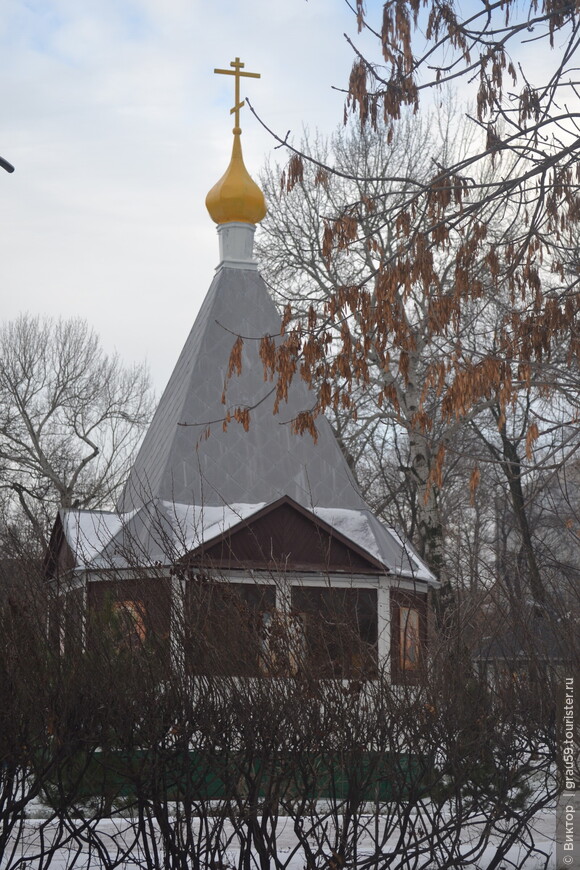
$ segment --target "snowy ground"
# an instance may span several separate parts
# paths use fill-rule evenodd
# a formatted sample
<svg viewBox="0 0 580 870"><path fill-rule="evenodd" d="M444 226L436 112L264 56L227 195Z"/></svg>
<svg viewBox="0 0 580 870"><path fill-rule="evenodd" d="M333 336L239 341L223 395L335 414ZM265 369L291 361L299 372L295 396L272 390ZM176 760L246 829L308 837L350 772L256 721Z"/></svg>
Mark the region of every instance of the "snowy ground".
<svg viewBox="0 0 580 870"><path fill-rule="evenodd" d="M148 863L141 844L135 842L135 829L130 819L117 818L100 821L96 829L97 837L91 837L91 828L87 827L84 843L68 841L57 847L58 829L54 824L39 819L26 821L24 834L15 850L5 856L0 867L24 870L88 870L117 867L121 870L140 870L151 865L151 856ZM537 816L530 832L536 852L531 858L519 847L514 847L499 867L505 870L516 867L525 870L555 869L555 810L546 810ZM277 856L288 870L304 870L304 858L299 848L289 819L280 819L277 835ZM239 851L236 847L233 831L226 826L221 839L226 846L221 868L237 868ZM491 844L476 864L472 865L475 870L485 870L494 856L495 848ZM374 853L371 834L361 839L359 855L362 860ZM475 834L475 830L466 828L461 837L466 848ZM435 870L437 863L429 865Z"/></svg>

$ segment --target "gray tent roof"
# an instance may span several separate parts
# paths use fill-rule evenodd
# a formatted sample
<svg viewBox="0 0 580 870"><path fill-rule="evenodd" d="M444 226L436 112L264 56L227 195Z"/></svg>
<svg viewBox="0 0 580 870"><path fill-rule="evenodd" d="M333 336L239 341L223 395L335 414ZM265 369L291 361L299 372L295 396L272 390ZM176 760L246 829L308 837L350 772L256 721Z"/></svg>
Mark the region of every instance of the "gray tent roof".
<svg viewBox="0 0 580 870"><path fill-rule="evenodd" d="M60 512L64 533L79 569L168 564L234 527L286 495L362 549L393 573L423 581L434 582L433 575L403 540L376 519L362 498L328 421L323 416L316 418L317 438L293 434L290 423L299 413L315 407L315 394L296 376L278 414L273 414L274 386L265 380L258 346L263 335L280 336L280 317L257 270L238 266L219 268L166 388L114 513L71 510ZM243 336L242 373L227 381L226 400L222 401L232 347L238 335ZM251 420L248 432L233 419L224 431L223 418L238 407L250 408Z"/></svg>
<svg viewBox="0 0 580 870"><path fill-rule="evenodd" d="M310 435L293 435L289 422L300 412L314 408L315 396L297 375L290 388L288 402L281 405L280 414L273 415L273 384L264 380L264 370L259 355L259 341L265 334L280 335L280 318L259 273L249 269L221 268L215 277L160 402L117 508L125 513L155 499L183 504L215 506L237 503L269 503L286 494L306 507L366 508L326 418L317 418L318 439L316 444ZM226 405L221 402L232 347L238 334L244 338L241 376L234 375L228 383ZM232 419L224 433L221 422L228 410L232 412L238 407L252 407L249 431Z"/></svg>

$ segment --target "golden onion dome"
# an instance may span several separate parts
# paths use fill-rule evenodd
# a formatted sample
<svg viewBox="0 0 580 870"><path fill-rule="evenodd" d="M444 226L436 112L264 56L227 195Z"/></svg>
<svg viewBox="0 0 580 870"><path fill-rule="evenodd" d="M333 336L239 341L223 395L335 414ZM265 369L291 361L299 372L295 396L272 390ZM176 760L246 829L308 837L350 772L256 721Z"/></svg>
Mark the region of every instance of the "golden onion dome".
<svg viewBox="0 0 580 870"><path fill-rule="evenodd" d="M233 131L234 139L230 164L222 177L208 193L205 202L209 213L213 220L219 225L231 222L239 222L253 224L260 222L266 214L267 209L263 193L257 184L253 181L244 164L240 139L242 130L236 126Z"/></svg>

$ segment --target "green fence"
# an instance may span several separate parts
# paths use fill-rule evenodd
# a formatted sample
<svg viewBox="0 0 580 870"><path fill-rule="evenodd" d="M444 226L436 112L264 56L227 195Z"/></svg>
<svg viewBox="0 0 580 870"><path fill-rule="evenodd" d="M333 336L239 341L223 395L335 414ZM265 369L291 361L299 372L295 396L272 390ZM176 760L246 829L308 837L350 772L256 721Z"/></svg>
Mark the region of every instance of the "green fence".
<svg viewBox="0 0 580 870"><path fill-rule="evenodd" d="M363 751L328 757L316 754L278 755L265 759L240 753L222 753L218 751L182 750L172 749L150 751L98 751L87 757L77 756L59 770L58 782L51 783L50 793L58 792L60 803L85 802L100 795L110 802L121 799L129 800L138 795L163 797L169 800L221 801L239 797L285 800L296 798L376 801L383 802L407 799L411 789L416 788L424 778L425 770L420 758L411 754Z"/></svg>

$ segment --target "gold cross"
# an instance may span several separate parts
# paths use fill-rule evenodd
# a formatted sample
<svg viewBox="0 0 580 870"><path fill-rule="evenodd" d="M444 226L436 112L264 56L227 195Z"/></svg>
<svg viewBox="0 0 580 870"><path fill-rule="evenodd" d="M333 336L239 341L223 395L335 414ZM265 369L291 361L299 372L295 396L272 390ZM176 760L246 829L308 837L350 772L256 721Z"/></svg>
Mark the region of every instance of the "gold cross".
<svg viewBox="0 0 580 870"><path fill-rule="evenodd" d="M235 106L230 110L230 114L235 113L235 131L240 132L239 123L239 110L245 105L245 101L240 101L240 77L245 77L260 78L261 74L246 72L241 72L245 65L237 56L234 61L230 62L230 66L234 68L233 70L225 69L214 69L214 73L221 74L231 75L235 76Z"/></svg>

